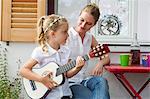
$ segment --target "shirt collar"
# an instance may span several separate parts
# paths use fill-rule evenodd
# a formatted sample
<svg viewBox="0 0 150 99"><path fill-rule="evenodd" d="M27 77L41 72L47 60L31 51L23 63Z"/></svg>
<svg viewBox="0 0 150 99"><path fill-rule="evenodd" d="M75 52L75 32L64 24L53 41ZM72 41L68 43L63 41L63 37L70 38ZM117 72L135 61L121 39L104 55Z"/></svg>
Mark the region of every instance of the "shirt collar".
<svg viewBox="0 0 150 99"><path fill-rule="evenodd" d="M51 47L47 42L46 44L48 47L48 52L50 56L56 53L57 51Z"/></svg>
<svg viewBox="0 0 150 99"><path fill-rule="evenodd" d="M48 52L51 57L51 55L61 52L59 53L63 53L65 48L63 45L61 45L59 50L58 51L53 48L47 43L46 44L48 47Z"/></svg>
<svg viewBox="0 0 150 99"><path fill-rule="evenodd" d="M73 28L75 27L71 27L70 30L72 33L73 31L73 35L79 37L80 37L78 32ZM91 34L88 32L85 34L84 43L86 43L89 39Z"/></svg>

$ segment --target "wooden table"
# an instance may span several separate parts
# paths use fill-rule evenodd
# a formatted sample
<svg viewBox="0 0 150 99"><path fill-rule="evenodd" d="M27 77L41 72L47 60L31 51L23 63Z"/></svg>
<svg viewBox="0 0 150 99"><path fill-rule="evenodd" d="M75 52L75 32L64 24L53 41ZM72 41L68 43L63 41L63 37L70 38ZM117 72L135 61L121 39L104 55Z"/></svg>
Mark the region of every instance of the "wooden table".
<svg viewBox="0 0 150 99"><path fill-rule="evenodd" d="M150 82L150 78L148 78L146 82L142 85L138 91L136 91L129 81L127 79L125 75L123 74L126 73L150 73L150 67L144 67L140 65L128 66L124 67L117 64L112 64L108 66L105 66L106 70L107 70L114 74L115 76L121 83L125 88L131 96L133 99L139 98L137 99L142 99L140 95L140 94L143 90L149 83Z"/></svg>

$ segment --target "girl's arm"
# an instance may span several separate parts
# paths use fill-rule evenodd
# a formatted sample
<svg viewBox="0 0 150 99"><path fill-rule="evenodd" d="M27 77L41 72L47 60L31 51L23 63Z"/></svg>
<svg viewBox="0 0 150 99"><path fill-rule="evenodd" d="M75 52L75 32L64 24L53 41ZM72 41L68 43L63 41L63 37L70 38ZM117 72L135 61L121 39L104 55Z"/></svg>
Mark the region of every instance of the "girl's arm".
<svg viewBox="0 0 150 99"><path fill-rule="evenodd" d="M67 78L70 78L76 74L81 70L85 63L83 58L80 56L78 56L76 60L76 66L72 69L67 72L66 75Z"/></svg>
<svg viewBox="0 0 150 99"><path fill-rule="evenodd" d="M31 58L31 59L28 60L23 66L20 70L19 73L20 71L20 75L28 79L36 81L41 82L41 78L43 78L41 76L36 74L32 72L32 68L38 63L37 61Z"/></svg>
<svg viewBox="0 0 150 99"><path fill-rule="evenodd" d="M50 79L51 74L52 75L51 71L47 76L42 76L37 74L33 72L32 73L32 69L38 62L37 61L31 58L31 59L28 60L20 70L19 73L20 71L21 76L22 76L30 80L32 80L40 82L44 84L47 88L51 89L56 88L54 87L58 85L54 82L54 81Z"/></svg>

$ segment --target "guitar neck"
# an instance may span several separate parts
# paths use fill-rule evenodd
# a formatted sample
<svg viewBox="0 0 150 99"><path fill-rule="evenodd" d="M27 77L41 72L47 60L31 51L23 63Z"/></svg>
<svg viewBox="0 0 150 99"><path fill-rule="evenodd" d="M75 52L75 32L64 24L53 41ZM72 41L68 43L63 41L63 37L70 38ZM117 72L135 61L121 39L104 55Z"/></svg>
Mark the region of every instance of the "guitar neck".
<svg viewBox="0 0 150 99"><path fill-rule="evenodd" d="M74 60L70 62L69 63L59 67L57 70L56 75L57 76L68 71L69 70L75 67L76 63L76 60ZM90 57L87 55L85 55L81 57L86 61L89 60Z"/></svg>

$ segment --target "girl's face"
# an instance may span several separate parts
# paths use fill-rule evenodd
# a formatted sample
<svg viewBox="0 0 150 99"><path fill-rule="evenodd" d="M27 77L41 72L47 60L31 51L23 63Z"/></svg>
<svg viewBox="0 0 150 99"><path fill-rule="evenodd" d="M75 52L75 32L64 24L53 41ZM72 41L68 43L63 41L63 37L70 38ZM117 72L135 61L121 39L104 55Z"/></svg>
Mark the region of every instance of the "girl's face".
<svg viewBox="0 0 150 99"><path fill-rule="evenodd" d="M91 14L87 12L83 11L80 15L79 18L77 22L76 31L80 33L85 33L91 29L95 24L94 25L95 21L95 20Z"/></svg>
<svg viewBox="0 0 150 99"><path fill-rule="evenodd" d="M64 22L60 25L62 26L59 26L57 30L55 32L55 41L60 45L64 45L65 44L68 37L68 23L66 22Z"/></svg>

